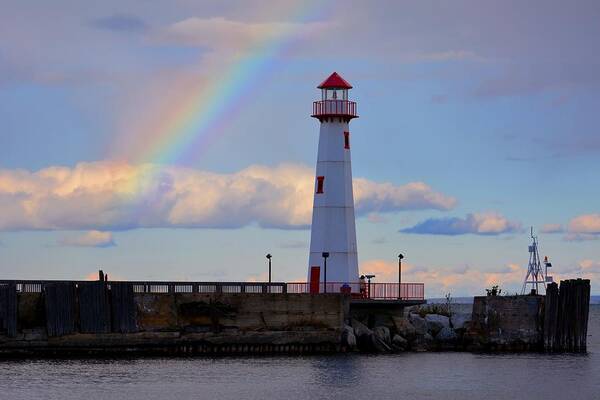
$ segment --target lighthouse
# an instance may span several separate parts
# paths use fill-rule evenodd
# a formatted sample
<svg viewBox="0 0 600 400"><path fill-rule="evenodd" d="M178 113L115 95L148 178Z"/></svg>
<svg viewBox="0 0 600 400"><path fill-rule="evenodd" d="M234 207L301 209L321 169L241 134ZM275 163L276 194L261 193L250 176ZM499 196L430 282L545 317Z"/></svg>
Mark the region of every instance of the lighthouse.
<svg viewBox="0 0 600 400"><path fill-rule="evenodd" d="M312 116L320 121L320 129L316 170L308 273L308 279L310 283L310 292L315 293L326 291L339 291L339 287L345 283L354 283L358 281L358 266L351 165L351 134L348 123L356 117L356 103L348 99L348 91L353 87L335 71L317 87L321 90L321 100L314 102Z"/></svg>

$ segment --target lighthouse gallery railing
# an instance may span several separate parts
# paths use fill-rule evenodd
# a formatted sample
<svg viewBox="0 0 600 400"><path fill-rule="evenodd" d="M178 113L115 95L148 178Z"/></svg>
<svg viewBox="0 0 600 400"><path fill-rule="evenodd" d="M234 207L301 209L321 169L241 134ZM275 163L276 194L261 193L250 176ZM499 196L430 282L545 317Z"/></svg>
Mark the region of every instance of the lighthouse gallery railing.
<svg viewBox="0 0 600 400"><path fill-rule="evenodd" d="M356 102L352 101L344 100L322 100L313 102L313 116L347 116L356 117L357 115Z"/></svg>

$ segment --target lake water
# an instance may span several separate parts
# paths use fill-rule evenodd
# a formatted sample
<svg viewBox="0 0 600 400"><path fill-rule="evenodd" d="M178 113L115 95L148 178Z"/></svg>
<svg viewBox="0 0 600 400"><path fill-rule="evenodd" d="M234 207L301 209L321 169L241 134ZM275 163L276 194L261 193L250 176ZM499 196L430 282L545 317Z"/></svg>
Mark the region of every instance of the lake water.
<svg viewBox="0 0 600 400"><path fill-rule="evenodd" d="M0 361L0 399L87 399L125 399L130 400L153 399L359 399L487 399L600 399L600 305L593 305L590 309L588 355L509 354L499 355L486 355L466 353L407 353L395 355L347 355L302 357L226 358L211 359L201 358L145 358L130 360Z"/></svg>

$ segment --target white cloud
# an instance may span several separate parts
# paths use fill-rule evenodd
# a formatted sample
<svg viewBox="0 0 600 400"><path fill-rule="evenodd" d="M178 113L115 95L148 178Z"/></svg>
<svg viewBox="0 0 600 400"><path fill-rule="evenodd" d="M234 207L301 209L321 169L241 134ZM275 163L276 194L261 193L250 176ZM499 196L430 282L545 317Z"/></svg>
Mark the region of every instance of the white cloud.
<svg viewBox="0 0 600 400"><path fill-rule="evenodd" d="M587 214L585 215L581 215L574 218L569 222L568 227L569 232L577 233L600 234L600 214Z"/></svg>
<svg viewBox="0 0 600 400"><path fill-rule="evenodd" d="M567 225L566 233L562 240L573 242L596 240L600 238L600 214L584 214L572 218Z"/></svg>
<svg viewBox="0 0 600 400"><path fill-rule="evenodd" d="M124 163L102 161L78 164L73 168L51 167L35 172L23 170L0 170L0 230L90 230L109 231L148 227L235 228L253 224L268 228L298 229L308 227L311 222L314 170L304 165L284 164L276 167L252 166L231 174L221 174L181 167L145 164L136 166ZM418 209L449 209L456 203L455 199L434 191L423 183L411 183L401 186L356 179L355 202L358 215L365 215L373 211L384 212Z"/></svg>
<svg viewBox="0 0 600 400"><path fill-rule="evenodd" d="M507 218L496 212L486 212L482 213L477 213L467 214L465 218L452 217L444 218L430 218L411 227L399 230L404 233L444 235L459 235L466 234L489 235L498 235L504 233L510 233L518 231L521 229L520 223L508 220Z"/></svg>
<svg viewBox="0 0 600 400"><path fill-rule="evenodd" d="M487 270L470 266L463 266L453 267L441 265L437 266L418 266L404 260L402 264L402 282L424 283L426 297L443 297L446 293L450 293L454 296L479 295L485 295L485 289L497 285L506 293L512 294L521 290L527 269L526 261L522 264L508 263L493 270ZM594 280L600 279L600 261L585 259L572 265L556 265L548 272L558 284L561 280L579 278ZM362 274L376 274L375 282L398 282L398 262L378 259L361 262L360 269Z"/></svg>
<svg viewBox="0 0 600 400"><path fill-rule="evenodd" d="M67 246L86 247L108 247L115 246L115 244L112 233L93 230L79 235L74 235L62 238L59 242L59 244Z"/></svg>
<svg viewBox="0 0 600 400"><path fill-rule="evenodd" d="M484 271L465 266L455 268L443 266L429 267L419 266L403 261L402 266L402 281L424 283L427 297L443 297L446 293L450 293L454 296L485 294L485 289L497 284L506 291L513 292L519 290L526 273L526 268L515 263L508 264L496 271ZM368 260L361 264L360 269L362 274L371 273L376 275L375 282L398 282L398 263L385 260Z"/></svg>

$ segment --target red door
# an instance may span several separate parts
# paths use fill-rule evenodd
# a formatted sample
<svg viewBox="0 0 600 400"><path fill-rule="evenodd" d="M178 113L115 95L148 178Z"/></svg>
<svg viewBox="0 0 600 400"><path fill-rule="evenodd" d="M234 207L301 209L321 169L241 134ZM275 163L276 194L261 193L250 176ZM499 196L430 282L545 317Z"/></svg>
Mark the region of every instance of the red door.
<svg viewBox="0 0 600 400"><path fill-rule="evenodd" d="M310 292L311 294L315 294L319 293L320 275L320 267L318 266L312 266L311 268L310 281Z"/></svg>

